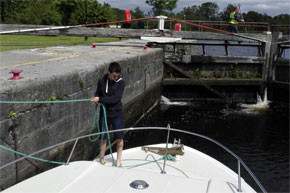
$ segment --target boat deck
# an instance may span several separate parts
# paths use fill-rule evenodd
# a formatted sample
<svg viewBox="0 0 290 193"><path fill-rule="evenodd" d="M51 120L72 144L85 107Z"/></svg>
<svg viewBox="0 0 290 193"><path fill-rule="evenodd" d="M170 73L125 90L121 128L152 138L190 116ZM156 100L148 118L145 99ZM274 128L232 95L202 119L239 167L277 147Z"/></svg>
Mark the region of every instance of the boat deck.
<svg viewBox="0 0 290 193"><path fill-rule="evenodd" d="M141 180L145 181L149 184L148 188L142 190L142 192L174 193L181 192L214 193L212 192L233 193L237 192L238 183L237 182L238 178L237 174L216 160L196 150L185 146L184 149L184 155L180 156L180 160L171 161L167 159L165 168L166 174L162 174L164 160L161 160L162 156L155 153L142 151L140 147L123 151L122 160L122 167L116 167L112 166L111 154L105 157L106 164L102 165L97 161L82 161L72 162L66 166L60 166L54 169L45 172L32 178L22 182L4 191L5 193L12 192L36 192L49 193L54 192L65 193L84 192L88 193L93 192L104 192L108 193L117 192L140 192L140 190L131 188L129 184L135 180ZM246 193L256 192L242 179L242 191ZM158 159L160 161L151 162ZM166 147L163 143L162 147ZM154 145L155 147L161 145Z"/></svg>

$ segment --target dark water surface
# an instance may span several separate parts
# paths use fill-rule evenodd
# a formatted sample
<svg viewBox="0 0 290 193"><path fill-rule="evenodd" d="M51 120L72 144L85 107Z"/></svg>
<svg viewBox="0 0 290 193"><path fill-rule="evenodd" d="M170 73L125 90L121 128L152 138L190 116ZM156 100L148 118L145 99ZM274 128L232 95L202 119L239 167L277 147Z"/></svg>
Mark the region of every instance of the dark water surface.
<svg viewBox="0 0 290 193"><path fill-rule="evenodd" d="M289 192L289 104L280 104L270 103L270 107L267 111L259 112L245 111L237 104L231 104L230 106L220 102L192 102L185 105L174 105L158 104L144 119L139 122L137 126L160 126L165 127L169 123L174 128L190 131L205 135L216 140L224 145L237 154L247 165L257 177L268 192ZM170 137L170 143L175 138L180 138L182 143L205 153L213 157L232 169L237 173L237 161L227 152L213 143L197 137L171 132ZM127 139L131 140L135 138L134 146L166 142L167 131L135 131L132 133L128 133L125 140L126 149L134 145L127 142ZM260 190L253 180L241 166L242 177L256 190L260 192Z"/></svg>

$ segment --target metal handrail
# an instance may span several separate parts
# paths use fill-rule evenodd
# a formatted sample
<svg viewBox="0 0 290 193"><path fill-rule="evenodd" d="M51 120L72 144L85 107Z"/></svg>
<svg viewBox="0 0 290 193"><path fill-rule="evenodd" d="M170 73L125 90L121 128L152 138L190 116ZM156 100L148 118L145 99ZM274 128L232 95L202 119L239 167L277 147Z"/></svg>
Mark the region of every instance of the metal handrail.
<svg viewBox="0 0 290 193"><path fill-rule="evenodd" d="M203 24L208 24L212 23L224 25L228 25L228 21L224 21L220 20L216 21L210 20L188 20L184 19L183 21L194 23L195 23L199 25L199 31L203 31L202 28ZM257 25L256 27L261 27L259 26L264 25L266 26L262 26L267 28L267 31L269 31L271 26L270 25L268 22L242 22L244 23L240 26L247 24L251 25L249 26L248 27L252 26L250 27L255 27L255 25ZM171 20L166 19L165 22L170 22L170 30L171 28L172 22L176 22ZM187 31L186 28L186 24L185 27L185 31Z"/></svg>
<svg viewBox="0 0 290 193"><path fill-rule="evenodd" d="M186 131L178 129L167 127L138 127L134 128L130 127L132 128L127 128L116 130L107 131L95 133L77 137L72 139L67 140L63 142L53 145L37 151L26 155L13 161L8 163L1 166L0 165L0 170L10 165L30 157L34 155L65 144L68 143L75 141L75 142L69 157L67 161L67 165L68 164L77 143L80 139L86 138L103 134L109 133L113 133L119 131L125 131L144 130L164 130L168 131L168 133L171 131L187 134L199 137L205 139L214 143L219 146L225 150L238 160L238 191L241 192L241 183L240 168L240 164L244 165L243 166L253 179L262 191L263 193L267 193L267 192L263 186L252 172L239 156L235 154L235 153L225 146L217 141L209 137L193 132Z"/></svg>
<svg viewBox="0 0 290 193"><path fill-rule="evenodd" d="M160 169L162 173L162 169L159 163L156 159L152 154L148 154L145 158L146 161L150 155L151 156L159 168L160 168Z"/></svg>

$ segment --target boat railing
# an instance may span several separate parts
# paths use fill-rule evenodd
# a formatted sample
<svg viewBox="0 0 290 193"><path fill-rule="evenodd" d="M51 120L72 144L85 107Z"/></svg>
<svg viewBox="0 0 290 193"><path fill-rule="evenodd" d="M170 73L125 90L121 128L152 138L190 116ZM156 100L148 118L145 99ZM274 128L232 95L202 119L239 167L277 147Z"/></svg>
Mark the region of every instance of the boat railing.
<svg viewBox="0 0 290 193"><path fill-rule="evenodd" d="M222 148L232 155L232 156L236 158L238 162L238 187L237 191L242 193L241 182L241 174L240 165L242 165L262 191L263 193L267 193L267 192L263 186L259 181L257 178L241 158L228 148L222 144L215 140L209 137L193 132L172 128L169 126L165 127L135 127L120 129L116 131L125 131L146 130L165 130L169 133L167 135L166 150L165 157L166 159L167 155L168 141L169 141L170 131L172 131L191 135L199 137L205 139L214 143ZM35 155L46 151L57 147L71 142L74 142L74 144L67 160L65 165L68 165L72 156L76 146L79 140L82 139L103 134L117 132L113 130L110 131L105 131L81 136L61 142L34 152L14 160L1 166L0 165L0 170L7 167L12 164L16 163L27 158L29 158ZM165 158L164 160L163 168L161 173L165 173L166 160Z"/></svg>

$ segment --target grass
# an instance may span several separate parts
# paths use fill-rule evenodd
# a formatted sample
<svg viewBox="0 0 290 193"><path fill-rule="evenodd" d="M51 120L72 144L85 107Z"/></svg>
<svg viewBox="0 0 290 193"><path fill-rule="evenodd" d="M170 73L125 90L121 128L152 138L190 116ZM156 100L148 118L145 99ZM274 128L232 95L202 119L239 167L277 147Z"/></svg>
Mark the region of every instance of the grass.
<svg viewBox="0 0 290 193"><path fill-rule="evenodd" d="M20 49L26 49L39 48L56 46L58 45L69 46L81 44L90 44L94 42L98 43L109 42L113 42L120 41L119 38L114 38L92 37L88 37L88 41L87 39L86 41L84 37L68 36L44 36L24 35L0 35L0 51L4 51ZM9 44L14 44L10 46ZM25 45L28 44L30 45Z"/></svg>

